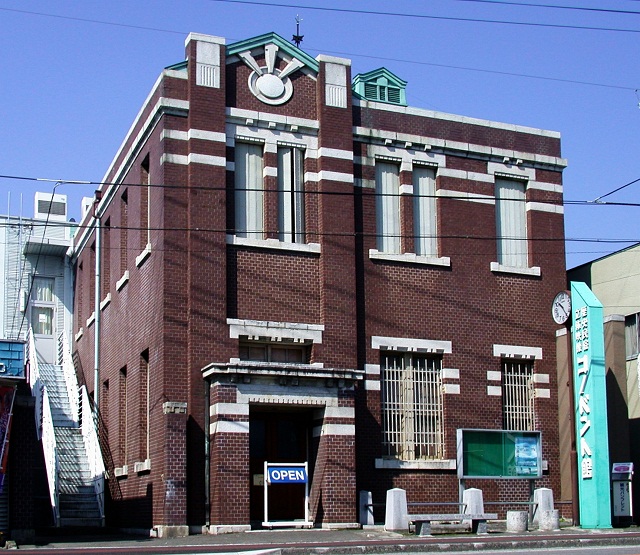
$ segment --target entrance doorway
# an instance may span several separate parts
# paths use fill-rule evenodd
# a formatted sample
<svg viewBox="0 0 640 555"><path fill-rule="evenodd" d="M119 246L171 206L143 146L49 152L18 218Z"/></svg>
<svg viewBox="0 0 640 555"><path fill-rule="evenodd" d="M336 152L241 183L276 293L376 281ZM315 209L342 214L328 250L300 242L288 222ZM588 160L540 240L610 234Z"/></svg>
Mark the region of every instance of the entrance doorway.
<svg viewBox="0 0 640 555"><path fill-rule="evenodd" d="M250 471L251 475L250 498L250 514L252 523L262 523L264 516L264 462L277 463L298 463L309 462L309 482L312 476L312 461L309 460L312 419L311 409L250 407ZM268 512L270 521L283 521L304 520L305 516L304 508L305 484L290 483L270 486L268 498L269 502Z"/></svg>

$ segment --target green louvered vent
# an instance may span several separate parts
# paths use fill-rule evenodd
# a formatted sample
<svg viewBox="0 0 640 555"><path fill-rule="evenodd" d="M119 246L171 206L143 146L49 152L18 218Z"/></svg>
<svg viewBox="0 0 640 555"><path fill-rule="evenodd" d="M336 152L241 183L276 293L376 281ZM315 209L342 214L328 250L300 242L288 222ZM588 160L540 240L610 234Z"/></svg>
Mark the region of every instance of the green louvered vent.
<svg viewBox="0 0 640 555"><path fill-rule="evenodd" d="M354 78L353 87L354 93L361 98L374 101L406 106L406 81L399 78L384 68L381 68L368 73L358 75Z"/></svg>
<svg viewBox="0 0 640 555"><path fill-rule="evenodd" d="M400 89L389 87L387 90L387 99L389 102L399 104L400 102Z"/></svg>

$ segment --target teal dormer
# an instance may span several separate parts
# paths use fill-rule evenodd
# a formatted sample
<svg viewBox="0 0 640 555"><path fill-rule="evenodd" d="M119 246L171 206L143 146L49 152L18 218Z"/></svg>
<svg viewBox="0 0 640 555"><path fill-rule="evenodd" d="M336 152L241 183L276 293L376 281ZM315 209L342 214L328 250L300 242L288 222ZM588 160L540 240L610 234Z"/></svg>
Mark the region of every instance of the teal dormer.
<svg viewBox="0 0 640 555"><path fill-rule="evenodd" d="M406 88L407 82L398 77L383 67L363 74L356 75L353 81L353 92L359 97L368 100L404 106L406 106Z"/></svg>

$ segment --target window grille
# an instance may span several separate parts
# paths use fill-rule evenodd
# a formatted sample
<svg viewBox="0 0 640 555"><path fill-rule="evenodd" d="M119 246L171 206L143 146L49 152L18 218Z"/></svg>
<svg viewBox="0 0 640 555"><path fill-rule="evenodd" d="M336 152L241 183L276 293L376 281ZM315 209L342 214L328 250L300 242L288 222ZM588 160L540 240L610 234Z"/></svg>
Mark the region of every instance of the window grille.
<svg viewBox="0 0 640 555"><path fill-rule="evenodd" d="M628 358L634 358L639 354L640 336L639 332L640 328L638 325L640 318L640 313L636 313L628 316L625 319L625 334L626 356Z"/></svg>
<svg viewBox="0 0 640 555"><path fill-rule="evenodd" d="M444 458L443 403L441 372L441 358L411 354L384 354L382 362L382 393L383 447L385 456L397 458L402 460L439 459Z"/></svg>
<svg viewBox="0 0 640 555"><path fill-rule="evenodd" d="M502 376L503 422L503 428L508 430L531 431L535 430L535 421L534 404L535 394L533 379L533 362L517 360L515 361L503 361Z"/></svg>

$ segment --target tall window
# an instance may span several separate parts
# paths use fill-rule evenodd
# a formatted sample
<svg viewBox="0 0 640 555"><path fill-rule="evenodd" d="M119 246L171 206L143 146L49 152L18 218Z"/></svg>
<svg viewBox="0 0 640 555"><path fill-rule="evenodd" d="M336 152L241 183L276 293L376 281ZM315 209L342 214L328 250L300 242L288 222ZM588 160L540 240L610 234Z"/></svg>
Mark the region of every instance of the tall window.
<svg viewBox="0 0 640 555"><path fill-rule="evenodd" d="M525 198L526 184L520 181L501 179L496 179L496 217L498 264L509 267L528 267L528 254Z"/></svg>
<svg viewBox="0 0 640 555"><path fill-rule="evenodd" d="M140 440L139 451L139 460L143 461L149 458L149 367L149 350L145 350L140 356L139 396L139 407L140 415L139 436Z"/></svg>
<svg viewBox="0 0 640 555"><path fill-rule="evenodd" d="M535 430L534 398L533 367L533 362L520 360L502 360L502 388L503 410L503 428L508 430L531 431Z"/></svg>
<svg viewBox="0 0 640 555"><path fill-rule="evenodd" d="M235 227L237 236L255 239L263 239L264 220L263 215L263 149L261 144L241 143L236 143L235 148Z"/></svg>
<svg viewBox="0 0 640 555"><path fill-rule="evenodd" d="M128 439L128 404L127 400L128 394L127 371L127 366L121 368L119 375L119 398L118 423L119 447L118 452L120 461L120 465L127 465Z"/></svg>
<svg viewBox="0 0 640 555"><path fill-rule="evenodd" d="M150 193L150 170L149 155L147 155L141 165L140 186L140 249L144 250L150 241L149 217L150 205L149 199Z"/></svg>
<svg viewBox="0 0 640 555"><path fill-rule="evenodd" d="M377 250L386 253L400 253L401 240L400 242L400 217L399 174L399 168L398 164L376 161L376 218Z"/></svg>
<svg viewBox="0 0 640 555"><path fill-rule="evenodd" d="M433 257L437 256L437 233L436 208L435 171L431 168L414 166L413 171L413 180L414 202L413 206L414 214L415 251L417 255Z"/></svg>
<svg viewBox="0 0 640 555"><path fill-rule="evenodd" d="M279 147L278 152L278 220L279 240L294 243L304 243L305 239L304 232L305 221L304 214L304 185L303 152L300 148Z"/></svg>
<svg viewBox="0 0 640 555"><path fill-rule="evenodd" d="M636 313L628 316L625 319L625 334L626 356L628 358L633 358L638 356L640 343L640 313Z"/></svg>
<svg viewBox="0 0 640 555"><path fill-rule="evenodd" d="M440 459L444 458L443 408L441 370L441 358L413 353L387 353L382 356L381 372L382 392L383 447L385 456L403 460Z"/></svg>
<svg viewBox="0 0 640 555"><path fill-rule="evenodd" d="M120 211L120 273L122 276L127 269L128 245L128 193L126 188L121 196Z"/></svg>
<svg viewBox="0 0 640 555"><path fill-rule="evenodd" d="M55 306L54 289L55 279L53 278L35 276L33 279L31 310L31 324L33 329L33 333L39 335L53 335L54 331L54 310Z"/></svg>

